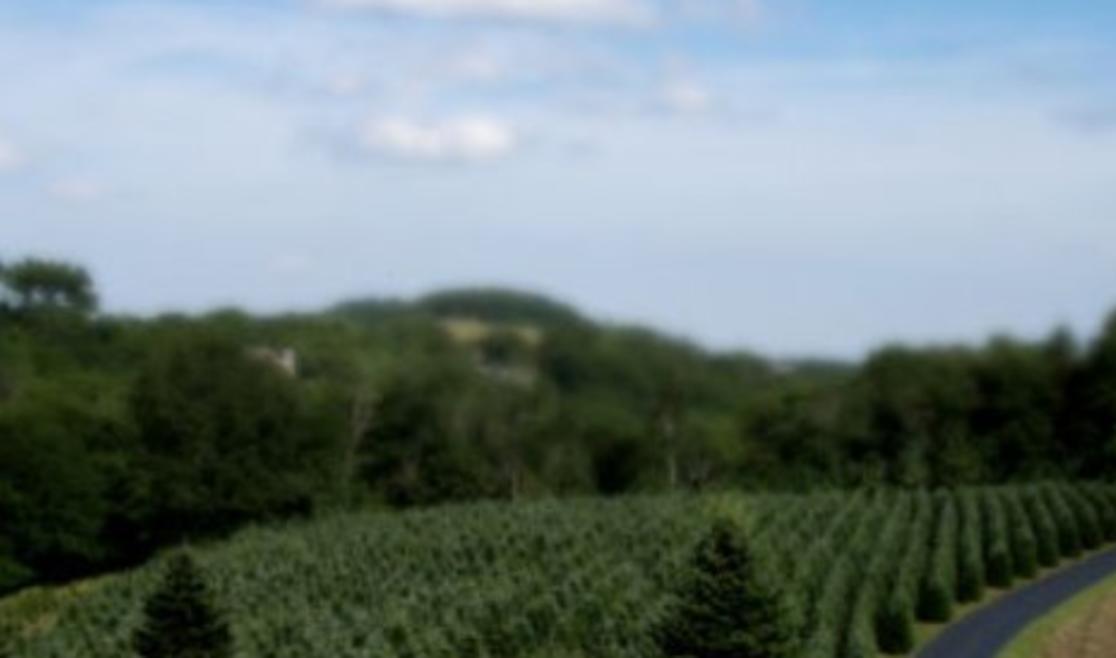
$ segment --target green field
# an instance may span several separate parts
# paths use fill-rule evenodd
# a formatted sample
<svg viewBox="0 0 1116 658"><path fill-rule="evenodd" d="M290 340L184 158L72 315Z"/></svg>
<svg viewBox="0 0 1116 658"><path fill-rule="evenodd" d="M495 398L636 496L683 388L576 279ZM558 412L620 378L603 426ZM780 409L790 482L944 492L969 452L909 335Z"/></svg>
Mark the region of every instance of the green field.
<svg viewBox="0 0 1116 658"><path fill-rule="evenodd" d="M1116 487L1049 485L971 488L948 492L869 491L799 495L656 496L506 504L482 503L399 513L355 513L308 522L244 530L228 542L195 549L234 630L239 658L606 656L619 658L656 655L648 633L684 570L690 550L715 516L739 518L779 579L794 596L807 628L809 658L860 657L907 650L916 620L947 620L958 601L979 599L986 585L1006 587L1045 566L1116 537ZM0 626L12 655L22 658L103 658L127 656L129 635L139 622L142 603L159 573L157 561L141 569L63 589L27 591L0 603Z"/></svg>

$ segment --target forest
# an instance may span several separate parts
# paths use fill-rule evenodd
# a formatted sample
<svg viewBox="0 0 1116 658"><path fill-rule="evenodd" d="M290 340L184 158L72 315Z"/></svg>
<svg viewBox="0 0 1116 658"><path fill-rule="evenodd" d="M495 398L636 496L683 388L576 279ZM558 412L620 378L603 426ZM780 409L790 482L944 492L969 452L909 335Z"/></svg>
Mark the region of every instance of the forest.
<svg viewBox="0 0 1116 658"><path fill-rule="evenodd" d="M651 329L598 322L566 304L535 294L499 289L449 290L414 299L368 299L345 302L317 312L259 317L230 308L199 315L124 316L100 311L95 283L80 265L32 258L4 263L0 272L0 593L138 564L162 547L225 535L252 522L321 517L346 509L406 508L440 503L687 491L784 490L885 485L898 491L1037 480L1108 479L1116 459L1116 317L1087 339L1056 329L1044 340L1027 341L1001 336L975 346L884 346L856 362L774 359L748 352L716 352Z"/></svg>

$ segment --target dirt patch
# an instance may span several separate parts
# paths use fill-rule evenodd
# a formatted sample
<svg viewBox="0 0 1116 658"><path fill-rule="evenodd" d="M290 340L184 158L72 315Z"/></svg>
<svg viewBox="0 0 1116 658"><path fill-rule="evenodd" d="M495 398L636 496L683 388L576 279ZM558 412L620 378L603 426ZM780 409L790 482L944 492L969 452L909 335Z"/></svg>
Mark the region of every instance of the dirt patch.
<svg viewBox="0 0 1116 658"><path fill-rule="evenodd" d="M1091 603L1086 610L1072 621L1056 629L1037 654L1042 658L1110 658L1116 654L1116 624L1111 623L1116 616L1116 590Z"/></svg>

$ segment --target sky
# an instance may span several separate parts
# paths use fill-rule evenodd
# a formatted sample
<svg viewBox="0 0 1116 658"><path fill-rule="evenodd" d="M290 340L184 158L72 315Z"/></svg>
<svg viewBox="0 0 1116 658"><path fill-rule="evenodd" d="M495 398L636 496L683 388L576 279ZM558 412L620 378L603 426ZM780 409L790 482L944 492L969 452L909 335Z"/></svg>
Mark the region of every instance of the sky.
<svg viewBox="0 0 1116 658"><path fill-rule="evenodd" d="M506 285L550 293L606 320L649 324L717 348L747 348L782 355L858 356L882 342L977 342L998 331L1036 339L1062 324L1088 336L1116 303L1116 3L1103 1L937 0L260 0L0 0L0 260L36 255L80 262L94 273L106 311L142 314L235 305L259 312L318 308L352 296L412 296L445 286Z"/></svg>

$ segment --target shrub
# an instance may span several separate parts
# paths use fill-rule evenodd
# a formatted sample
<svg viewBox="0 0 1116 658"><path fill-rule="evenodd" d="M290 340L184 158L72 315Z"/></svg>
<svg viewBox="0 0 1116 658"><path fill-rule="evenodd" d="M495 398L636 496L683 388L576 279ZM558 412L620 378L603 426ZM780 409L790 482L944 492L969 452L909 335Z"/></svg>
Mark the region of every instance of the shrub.
<svg viewBox="0 0 1116 658"><path fill-rule="evenodd" d="M865 583L858 594L853 606L852 616L850 620L843 654L844 658L875 658L877 653L876 637L873 621L875 604L875 592L870 583Z"/></svg>
<svg viewBox="0 0 1116 658"><path fill-rule="evenodd" d="M1010 587L1014 576L1007 524L1003 507L1000 500L993 490L987 489L982 491L981 497L985 535L985 564L987 584L1002 588Z"/></svg>
<svg viewBox="0 0 1116 658"><path fill-rule="evenodd" d="M983 595L985 584L985 569L982 550L982 524L979 506L975 492L970 489L957 493L960 513L960 529L958 534L957 593L958 602L978 601Z"/></svg>
<svg viewBox="0 0 1116 658"><path fill-rule="evenodd" d="M952 616L953 598L953 589L940 572L931 572L924 577L920 587L920 595L917 613L919 620L931 622L948 622Z"/></svg>
<svg viewBox="0 0 1116 658"><path fill-rule="evenodd" d="M1075 557L1080 555L1082 551L1082 540L1079 526L1076 518L1070 509L1059 489L1052 485L1042 485L1041 489L1046 502L1049 507L1058 535L1059 551L1063 557Z"/></svg>
<svg viewBox="0 0 1116 658"><path fill-rule="evenodd" d="M957 579L957 510L954 498L947 494L938 496L937 506L937 515L929 559L926 564L920 580L917 607L917 618L924 621L942 622L950 620L955 594L955 586Z"/></svg>
<svg viewBox="0 0 1116 658"><path fill-rule="evenodd" d="M1058 563L1060 552L1058 531L1042 494L1041 488L1031 486L1022 494L1027 513L1033 527L1036 544L1036 555L1038 564L1044 567L1052 567Z"/></svg>
<svg viewBox="0 0 1116 658"><path fill-rule="evenodd" d="M887 654L906 654L913 648L915 641L913 606L910 598L905 590L897 590L884 603L877 612L876 636L879 649Z"/></svg>
<svg viewBox="0 0 1116 658"><path fill-rule="evenodd" d="M1093 504L1097 511L1101 526L1103 536L1106 541L1116 541L1116 509L1111 498L1105 495L1102 484L1083 487L1082 492Z"/></svg>
<svg viewBox="0 0 1116 658"><path fill-rule="evenodd" d="M1031 578L1036 574L1038 565L1037 548L1036 541L1031 522L1024 508L1017 491L1009 490L1000 490L998 495L1009 522L1013 567L1016 575L1025 578Z"/></svg>
<svg viewBox="0 0 1116 658"><path fill-rule="evenodd" d="M1078 524L1080 531L1082 547L1088 550L1096 549L1103 542L1103 530L1098 512L1092 501L1085 497L1077 487L1061 486L1061 491Z"/></svg>

